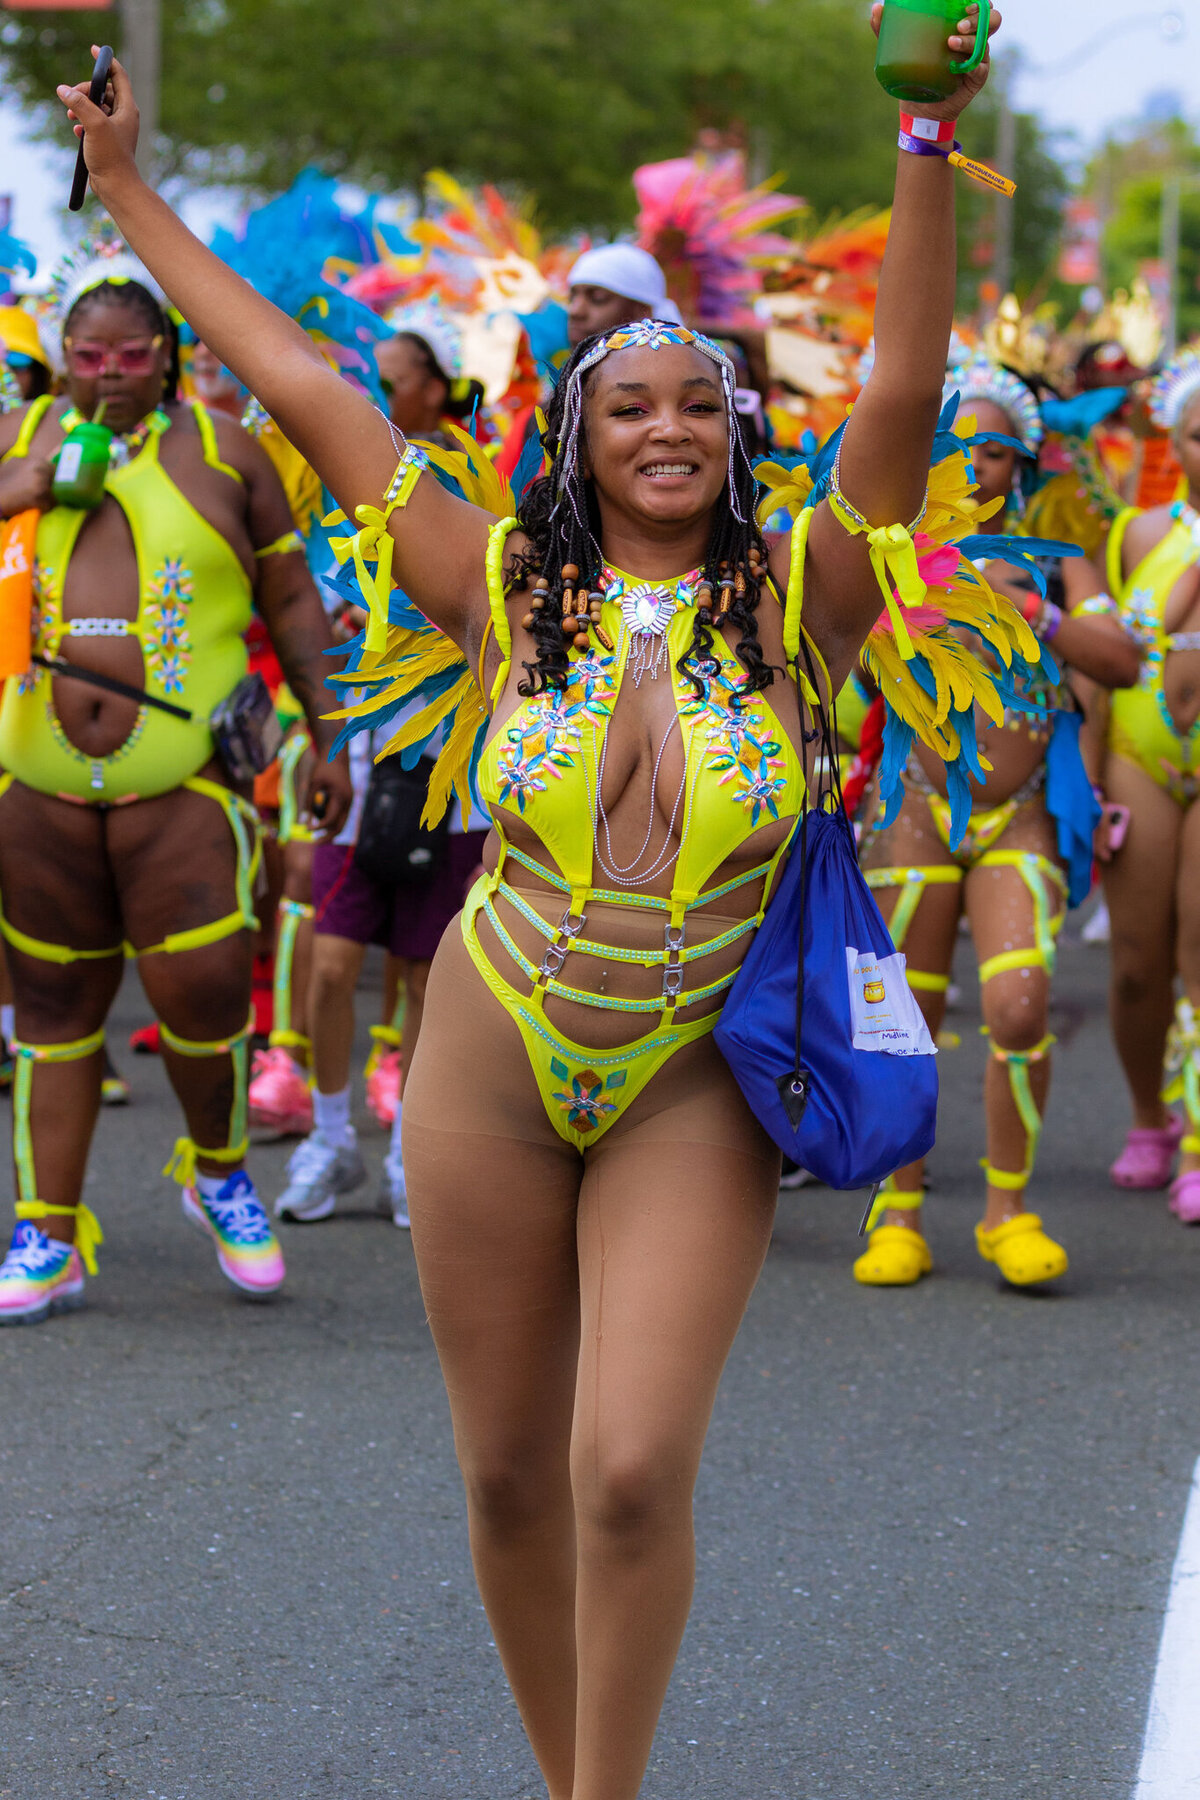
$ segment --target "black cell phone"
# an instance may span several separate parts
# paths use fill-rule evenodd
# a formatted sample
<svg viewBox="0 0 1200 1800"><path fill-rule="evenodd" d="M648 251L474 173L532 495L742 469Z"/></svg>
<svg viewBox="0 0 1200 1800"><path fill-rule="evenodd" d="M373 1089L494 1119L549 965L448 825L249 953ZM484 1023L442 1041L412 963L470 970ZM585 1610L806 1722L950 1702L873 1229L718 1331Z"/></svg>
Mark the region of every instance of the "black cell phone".
<svg viewBox="0 0 1200 1800"><path fill-rule="evenodd" d="M89 89L89 97L93 105L102 105L105 97L114 55L111 46L102 46L99 51L95 63ZM81 136L69 202L69 210L76 212L82 209L88 186L88 174L84 154L83 139Z"/></svg>

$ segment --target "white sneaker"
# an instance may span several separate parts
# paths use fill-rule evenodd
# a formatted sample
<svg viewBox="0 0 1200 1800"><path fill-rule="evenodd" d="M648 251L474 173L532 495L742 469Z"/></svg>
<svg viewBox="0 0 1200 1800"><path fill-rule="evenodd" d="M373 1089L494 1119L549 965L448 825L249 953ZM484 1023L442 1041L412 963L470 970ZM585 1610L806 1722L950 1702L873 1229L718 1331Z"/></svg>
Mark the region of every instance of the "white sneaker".
<svg viewBox="0 0 1200 1800"><path fill-rule="evenodd" d="M1111 922L1105 899L1101 897L1092 915L1080 934L1082 942L1089 945L1098 944L1108 944L1111 936Z"/></svg>
<svg viewBox="0 0 1200 1800"><path fill-rule="evenodd" d="M349 1143L343 1146L333 1145L316 1129L296 1147L287 1165L288 1185L276 1201L274 1210L277 1217L295 1222L317 1222L333 1214L338 1195L350 1192L362 1185L368 1176L351 1126Z"/></svg>
<svg viewBox="0 0 1200 1800"><path fill-rule="evenodd" d="M378 1200L380 1212L390 1213L394 1225L402 1229L410 1229L410 1220L407 1208L406 1179L402 1159L390 1151L383 1164Z"/></svg>

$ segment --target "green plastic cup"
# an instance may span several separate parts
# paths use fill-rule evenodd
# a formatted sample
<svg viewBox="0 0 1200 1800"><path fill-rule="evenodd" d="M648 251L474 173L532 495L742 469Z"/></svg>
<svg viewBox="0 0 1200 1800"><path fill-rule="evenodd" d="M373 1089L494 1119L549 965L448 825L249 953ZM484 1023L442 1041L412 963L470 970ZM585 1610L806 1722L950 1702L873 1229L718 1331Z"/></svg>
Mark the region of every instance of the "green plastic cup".
<svg viewBox="0 0 1200 1800"><path fill-rule="evenodd" d="M106 427L91 421L82 421L72 429L59 449L52 486L52 494L57 504L77 509L90 510L98 506L104 497L105 483L109 470L113 433Z"/></svg>
<svg viewBox="0 0 1200 1800"><path fill-rule="evenodd" d="M876 77L887 93L897 99L917 103L933 103L949 97L956 90L960 76L978 67L987 52L991 0L980 0L976 39L971 56L964 62L953 62L947 41L965 11L963 0L885 0L878 40L875 68Z"/></svg>

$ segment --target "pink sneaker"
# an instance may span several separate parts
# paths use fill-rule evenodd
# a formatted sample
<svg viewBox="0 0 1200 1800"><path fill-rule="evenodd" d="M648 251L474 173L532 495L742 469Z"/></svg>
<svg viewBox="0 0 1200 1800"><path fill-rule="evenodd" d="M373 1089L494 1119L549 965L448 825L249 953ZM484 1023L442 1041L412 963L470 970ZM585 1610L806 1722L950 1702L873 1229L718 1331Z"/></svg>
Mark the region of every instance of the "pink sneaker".
<svg viewBox="0 0 1200 1800"><path fill-rule="evenodd" d="M276 1047L255 1053L252 1076L248 1091L249 1121L254 1128L269 1130L280 1136L307 1136L313 1128L313 1109L312 1096L305 1076L286 1049Z"/></svg>
<svg viewBox="0 0 1200 1800"><path fill-rule="evenodd" d="M1110 1169L1110 1178L1113 1185L1124 1189L1150 1191L1166 1188L1171 1180L1171 1171L1178 1145L1184 1133L1183 1120L1171 1113L1169 1126L1160 1129L1134 1128L1129 1131L1124 1148Z"/></svg>
<svg viewBox="0 0 1200 1800"><path fill-rule="evenodd" d="M394 1121L400 1095L402 1070L400 1049L395 1049L381 1053L366 1078L366 1096L369 1109L381 1125L390 1129Z"/></svg>
<svg viewBox="0 0 1200 1800"><path fill-rule="evenodd" d="M1200 1169L1181 1174L1171 1185L1168 1207L1184 1225L1200 1224Z"/></svg>

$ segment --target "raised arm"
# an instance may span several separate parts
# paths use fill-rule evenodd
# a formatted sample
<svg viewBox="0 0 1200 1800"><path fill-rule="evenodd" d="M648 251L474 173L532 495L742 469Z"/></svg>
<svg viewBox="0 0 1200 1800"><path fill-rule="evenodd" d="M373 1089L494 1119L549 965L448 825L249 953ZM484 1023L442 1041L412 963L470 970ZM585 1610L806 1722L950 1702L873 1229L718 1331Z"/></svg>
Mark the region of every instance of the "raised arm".
<svg viewBox="0 0 1200 1800"><path fill-rule="evenodd" d="M78 132L85 129L84 151L93 188L129 244L198 335L244 383L315 470L352 519L358 505L380 506L405 442L383 414L330 368L301 327L234 273L190 232L167 204L140 179L134 159L139 119L127 72L115 61L107 111L90 104L86 89L63 86L56 90ZM393 513L389 527L396 545L394 577L434 622L468 650L479 640L487 605L482 573L490 516L450 495L430 476L419 483L405 510Z"/></svg>
<svg viewBox="0 0 1200 1800"><path fill-rule="evenodd" d="M847 503L873 527L912 524L920 514L925 495L933 437L940 409L954 308L957 265L954 188L955 172L942 156L899 153L893 211L875 310L875 366L846 426L840 455L839 484ZM825 503L812 525L804 616L826 659L835 691L841 686L883 604L864 535L851 536ZM917 115L941 121L956 119L987 80L987 62L962 78L954 96L936 105L904 107ZM978 7L970 5L949 44L956 56L970 53ZM877 32L882 6L874 6L873 23ZM991 30L1000 24L1000 15L993 9Z"/></svg>

